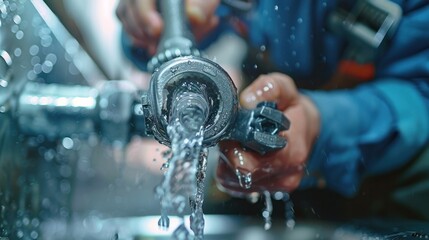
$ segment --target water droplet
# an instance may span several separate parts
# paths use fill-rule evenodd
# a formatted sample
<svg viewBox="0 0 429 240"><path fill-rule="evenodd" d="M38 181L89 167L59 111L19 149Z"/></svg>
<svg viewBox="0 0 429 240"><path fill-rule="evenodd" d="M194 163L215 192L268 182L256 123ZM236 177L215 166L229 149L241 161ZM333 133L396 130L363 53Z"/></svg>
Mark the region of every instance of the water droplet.
<svg viewBox="0 0 429 240"><path fill-rule="evenodd" d="M70 138L69 137L65 137L64 139L63 137L62 144L65 149L72 149L74 145L74 141Z"/></svg>
<svg viewBox="0 0 429 240"><path fill-rule="evenodd" d="M259 68L258 67L257 63L256 65L255 63L253 67L255 68L253 69L255 69Z"/></svg>
<svg viewBox="0 0 429 240"><path fill-rule="evenodd" d="M40 57L39 56L35 56L30 59L32 60L30 60L32 65L35 66L35 65L40 63Z"/></svg>
<svg viewBox="0 0 429 240"><path fill-rule="evenodd" d="M19 26L17 25L12 25L11 28L11 32L16 34L19 30Z"/></svg>
<svg viewBox="0 0 429 240"><path fill-rule="evenodd" d="M183 240L190 239L189 232L185 225L182 223L173 233L173 239Z"/></svg>
<svg viewBox="0 0 429 240"><path fill-rule="evenodd" d="M17 235L18 238L23 238L24 236L24 232L22 230L18 230L16 235Z"/></svg>
<svg viewBox="0 0 429 240"><path fill-rule="evenodd" d="M179 67L171 67L170 69L171 73L175 74L173 73L177 72L178 68Z"/></svg>
<svg viewBox="0 0 429 240"><path fill-rule="evenodd" d="M298 18L297 21L300 25L303 21L303 19L302 18Z"/></svg>
<svg viewBox="0 0 429 240"><path fill-rule="evenodd" d="M32 45L29 49L29 51L30 55L34 56L38 54L39 52L39 46L37 45Z"/></svg>
<svg viewBox="0 0 429 240"><path fill-rule="evenodd" d="M33 218L31 222L31 225L36 228L38 227L40 223L39 219L35 218Z"/></svg>
<svg viewBox="0 0 429 240"><path fill-rule="evenodd" d="M42 70L44 73L48 73L52 71L53 67L53 63L49 61L45 61L42 65Z"/></svg>
<svg viewBox="0 0 429 240"><path fill-rule="evenodd" d="M30 80L35 80L37 76L37 74L33 71L35 70L31 70L27 72L27 78Z"/></svg>
<svg viewBox="0 0 429 240"><path fill-rule="evenodd" d="M278 11L279 8L278 5L275 5L274 8L275 11Z"/></svg>
<svg viewBox="0 0 429 240"><path fill-rule="evenodd" d="M284 193L283 200L285 204L285 211L286 225L288 229L293 229L295 225L295 217L293 203L288 193Z"/></svg>
<svg viewBox="0 0 429 240"><path fill-rule="evenodd" d="M274 199L277 200L281 200L285 197L284 196L283 192L275 192L273 195Z"/></svg>
<svg viewBox="0 0 429 240"><path fill-rule="evenodd" d="M250 189L252 184L252 176L251 172L246 172L246 173L242 170L236 169L236 172L235 172L239 182L240 186L245 189Z"/></svg>
<svg viewBox="0 0 429 240"><path fill-rule="evenodd" d="M272 201L271 199L271 195L268 190L263 192L265 199L265 208L263 211L262 215L264 219L265 225L264 223L264 228L265 230L269 230L271 228L272 224L271 217L273 209Z"/></svg>
<svg viewBox="0 0 429 240"><path fill-rule="evenodd" d="M57 60L57 56L53 53L50 53L46 55L46 61L50 61L53 65L56 64Z"/></svg>
<svg viewBox="0 0 429 240"><path fill-rule="evenodd" d="M4 79L0 79L0 87L5 88L7 87L9 83L5 80Z"/></svg>
<svg viewBox="0 0 429 240"><path fill-rule="evenodd" d="M16 48L14 51L14 55L17 57L21 56L22 52L21 48Z"/></svg>
<svg viewBox="0 0 429 240"><path fill-rule="evenodd" d="M33 231L30 233L30 237L33 239L38 239L39 234L35 231Z"/></svg>
<svg viewBox="0 0 429 240"><path fill-rule="evenodd" d="M160 169L161 170L165 170L169 168L169 162L164 162L166 163L163 163Z"/></svg>
<svg viewBox="0 0 429 240"><path fill-rule="evenodd" d="M34 72L36 75L41 73L42 71L42 69L41 64L37 63L38 64L35 64L33 68Z"/></svg>
<svg viewBox="0 0 429 240"><path fill-rule="evenodd" d="M14 3L10 3L9 8L11 12L13 12L17 10L17 4L13 2Z"/></svg>
<svg viewBox="0 0 429 240"><path fill-rule="evenodd" d="M16 24L20 24L21 22L21 17L19 15L15 15L13 18L13 22Z"/></svg>
<svg viewBox="0 0 429 240"><path fill-rule="evenodd" d="M238 158L239 162L239 163L242 167L244 164L244 158L241 152L236 148L234 148L234 155Z"/></svg>
<svg viewBox="0 0 429 240"><path fill-rule="evenodd" d="M293 229L294 228L296 223L294 219L290 219L286 221L286 227L289 229Z"/></svg>
<svg viewBox="0 0 429 240"><path fill-rule="evenodd" d="M290 35L290 40L295 40L296 36L293 34Z"/></svg>
<svg viewBox="0 0 429 240"><path fill-rule="evenodd" d="M41 44L43 47L47 47L51 46L52 42L52 37L48 35L46 35L42 37L41 40Z"/></svg>
<svg viewBox="0 0 429 240"><path fill-rule="evenodd" d="M158 226L163 229L168 229L170 225L170 220L168 216L161 216L158 222Z"/></svg>
<svg viewBox="0 0 429 240"><path fill-rule="evenodd" d="M256 192L254 192L250 193L250 194L246 196L247 200L254 204L258 202L258 200L260 197L260 193Z"/></svg>
<svg viewBox="0 0 429 240"><path fill-rule="evenodd" d="M260 51L263 52L267 51L266 50L266 46L265 45L261 45L260 47Z"/></svg>

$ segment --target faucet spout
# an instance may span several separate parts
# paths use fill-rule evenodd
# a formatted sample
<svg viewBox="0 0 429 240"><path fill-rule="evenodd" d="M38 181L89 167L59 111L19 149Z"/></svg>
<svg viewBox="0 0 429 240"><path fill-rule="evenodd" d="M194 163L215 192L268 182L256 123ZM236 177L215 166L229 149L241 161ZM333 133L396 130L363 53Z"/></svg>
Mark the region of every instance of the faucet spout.
<svg viewBox="0 0 429 240"><path fill-rule="evenodd" d="M182 114L186 123L191 123L197 121L203 121L204 135L203 146L207 147L212 146L224 139L231 139L238 140L245 146L262 153L281 148L286 145L286 140L278 136L276 131L269 133L255 134L251 133L245 134L239 134L243 132L266 130L262 128L248 128L253 119L244 119L253 116L253 112L239 109L237 90L232 80L226 71L218 64L208 59L195 47L194 38L189 30L183 0L161 0L160 5L161 14L164 20L164 31L157 52L147 65L152 74L148 91L142 97L143 109L147 135L153 135L161 144L170 145L171 141L167 133L167 128L172 112L187 109L182 107L178 109L183 100L177 93L184 86L190 88L185 91L195 97L187 110L193 109L194 113L204 112L203 116L199 114ZM274 109L268 111L276 116L275 121L279 131L285 130L290 126L284 114ZM276 144L269 143L268 140L275 140ZM263 119L268 117L258 114Z"/></svg>

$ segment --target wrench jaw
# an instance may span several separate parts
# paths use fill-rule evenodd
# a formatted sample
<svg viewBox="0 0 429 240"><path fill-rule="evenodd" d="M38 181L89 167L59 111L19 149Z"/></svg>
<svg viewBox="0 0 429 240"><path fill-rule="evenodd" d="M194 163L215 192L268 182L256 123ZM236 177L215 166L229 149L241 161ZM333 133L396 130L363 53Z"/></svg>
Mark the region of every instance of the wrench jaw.
<svg viewBox="0 0 429 240"><path fill-rule="evenodd" d="M272 102L262 102L254 109L249 110L247 109L240 109L238 115L235 126L228 139L239 141L243 147L253 150L263 155L269 152L281 149L286 146L287 140L280 136L278 133L289 129L290 123L286 116L280 111L276 109L276 104Z"/></svg>

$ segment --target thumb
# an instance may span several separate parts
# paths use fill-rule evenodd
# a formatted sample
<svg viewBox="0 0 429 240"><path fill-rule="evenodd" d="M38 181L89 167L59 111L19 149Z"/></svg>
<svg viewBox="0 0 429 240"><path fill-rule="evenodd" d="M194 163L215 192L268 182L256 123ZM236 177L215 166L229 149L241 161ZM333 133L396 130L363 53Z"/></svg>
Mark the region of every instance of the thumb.
<svg viewBox="0 0 429 240"><path fill-rule="evenodd" d="M299 95L296 87L294 82L289 76L279 73L270 73L272 74L263 75L259 76L254 82L245 89L243 91L240 96L240 101L242 106L246 108L255 108L258 103L264 101L271 101L276 103L279 110L284 110L297 102Z"/></svg>

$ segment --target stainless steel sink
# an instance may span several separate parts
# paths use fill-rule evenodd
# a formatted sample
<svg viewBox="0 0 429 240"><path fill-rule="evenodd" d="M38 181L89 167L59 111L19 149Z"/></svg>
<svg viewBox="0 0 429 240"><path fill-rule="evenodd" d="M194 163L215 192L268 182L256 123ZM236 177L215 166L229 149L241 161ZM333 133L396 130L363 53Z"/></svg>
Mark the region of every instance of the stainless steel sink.
<svg viewBox="0 0 429 240"><path fill-rule="evenodd" d="M301 220L297 219L297 224L293 229L289 229L283 224L281 220L275 221L272 228L264 231L262 218L227 215L205 215L206 224L204 240L216 240L278 240L282 239L301 240L318 240L322 239L331 240L362 240L427 239L429 238L429 224L422 222L413 222L404 220L370 219L356 220L345 222L331 222L319 220ZM159 229L157 223L160 216L152 216L121 218L101 219L93 216L77 220L68 225L53 221L46 223L43 228L46 239L115 239L146 240L150 239L157 240L170 239L175 228L180 223L180 219L176 218L171 218L171 227L167 230L163 230Z"/></svg>

